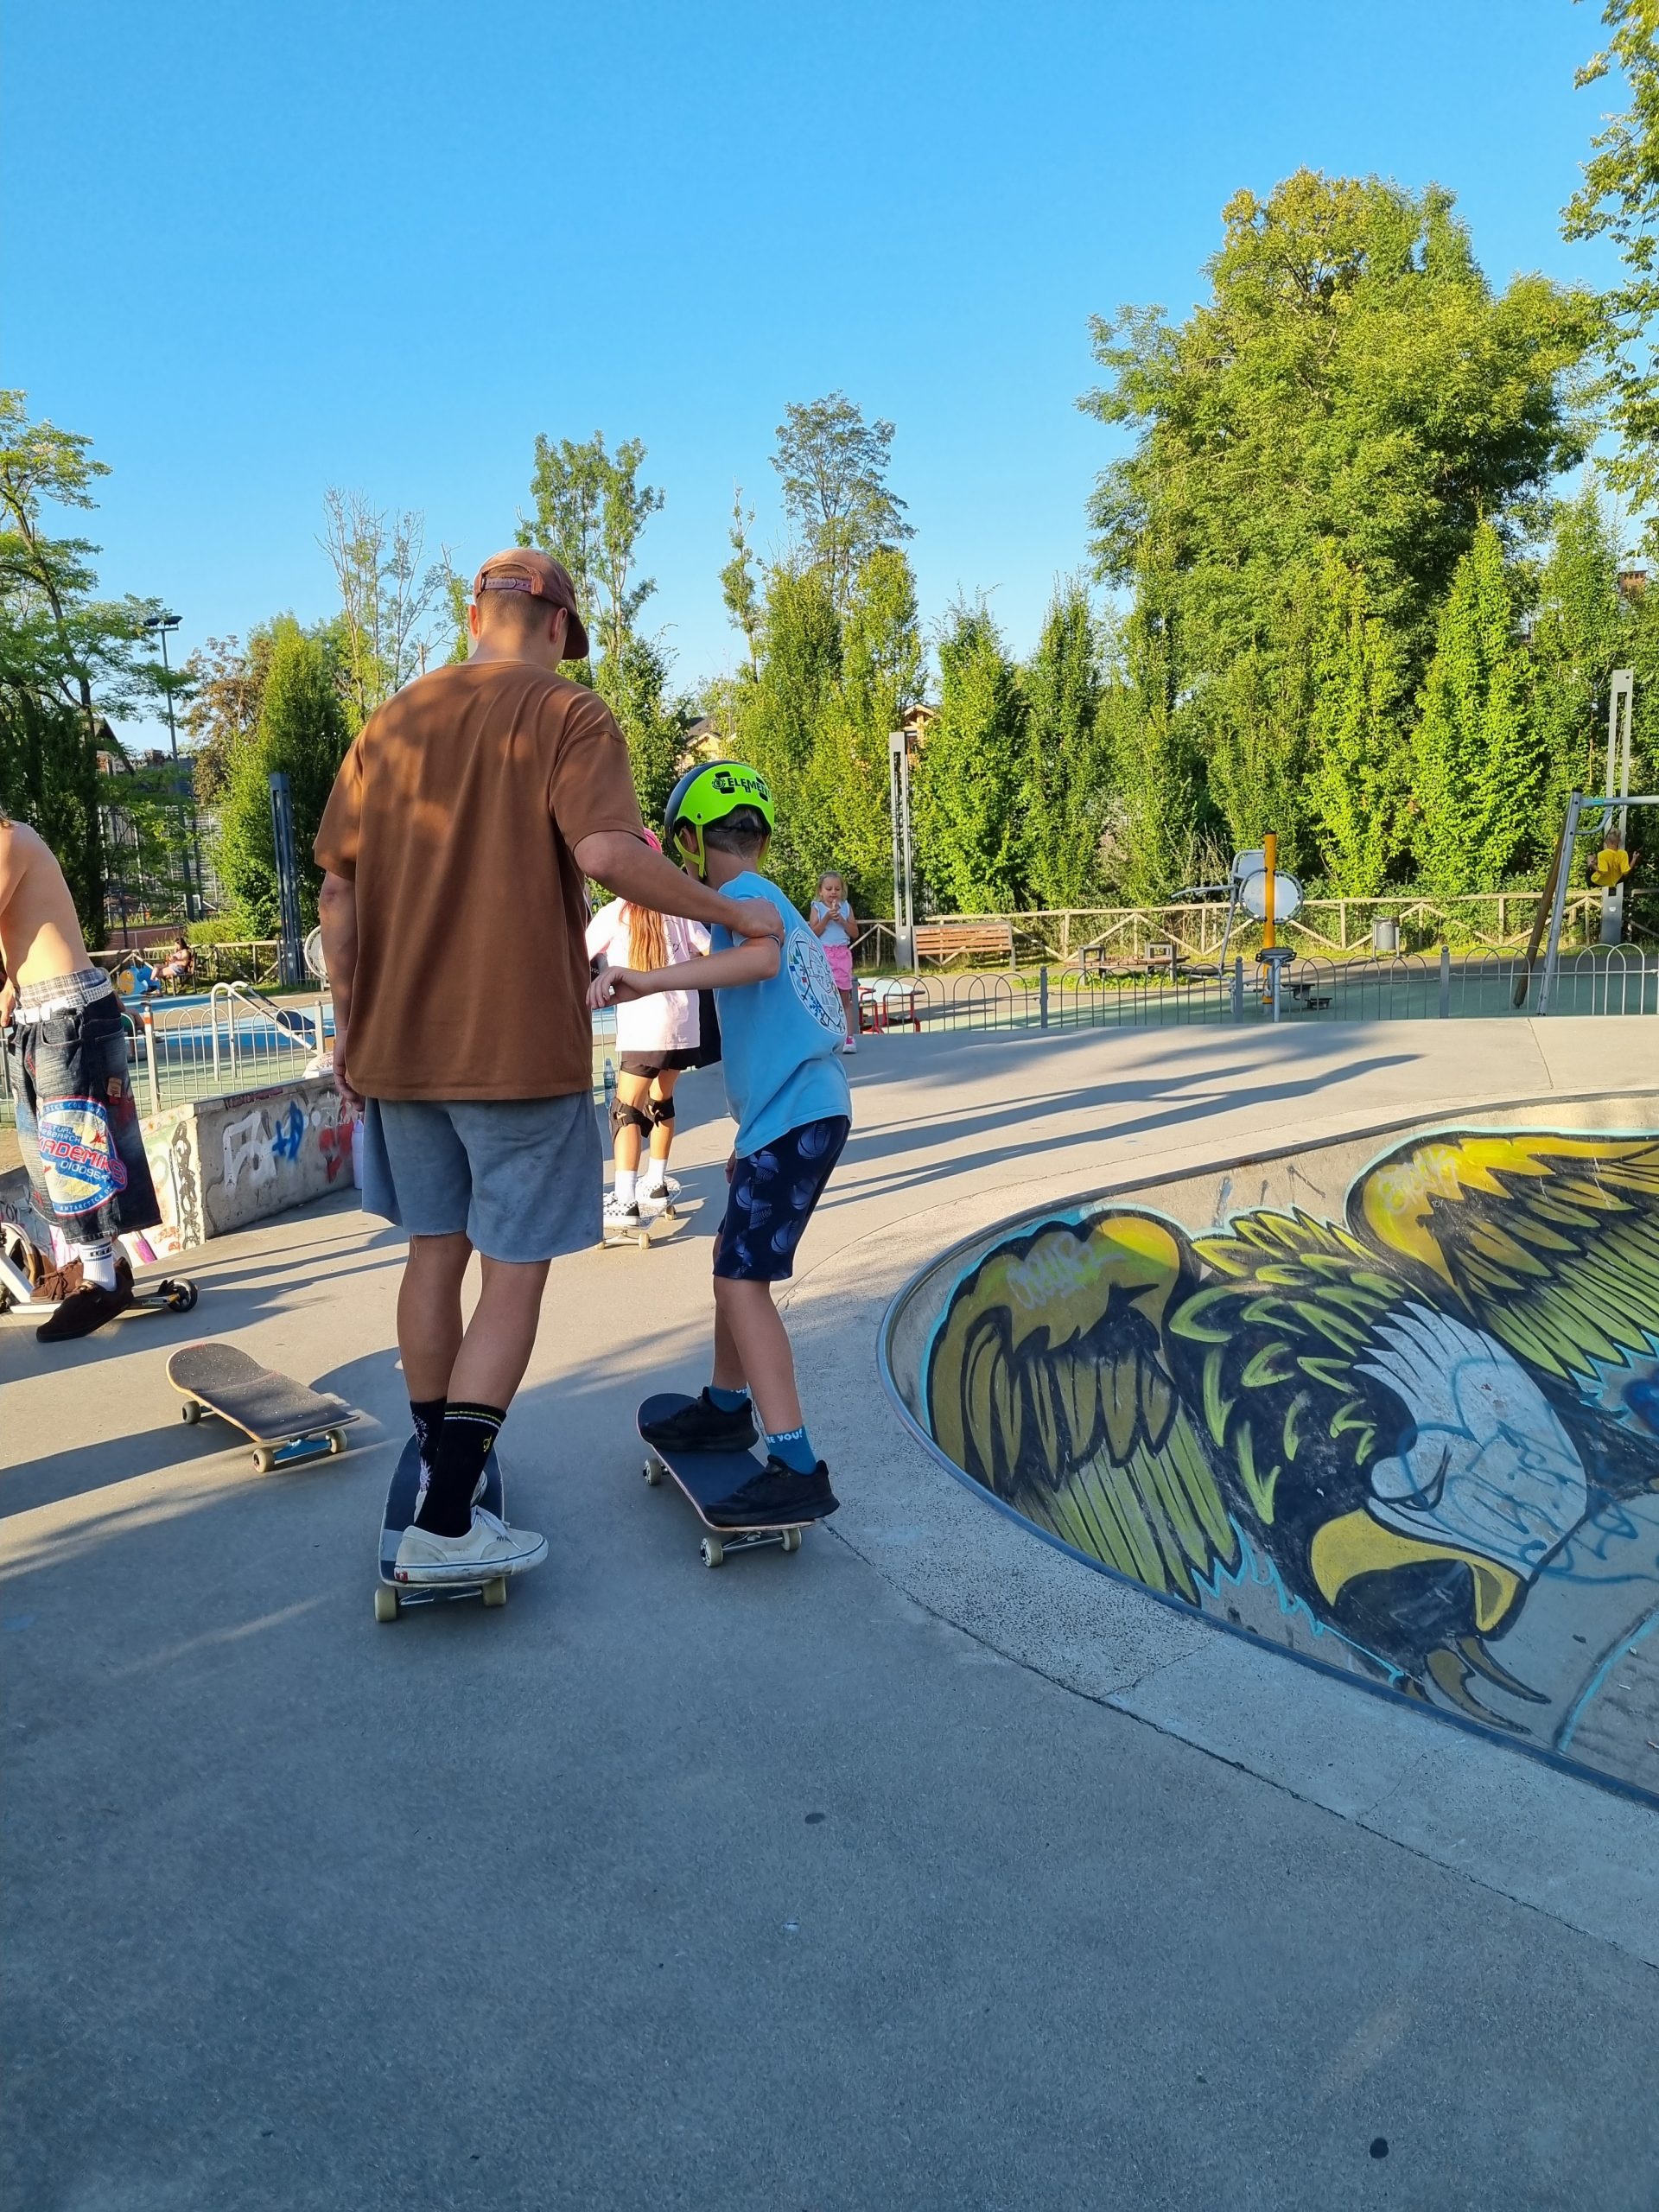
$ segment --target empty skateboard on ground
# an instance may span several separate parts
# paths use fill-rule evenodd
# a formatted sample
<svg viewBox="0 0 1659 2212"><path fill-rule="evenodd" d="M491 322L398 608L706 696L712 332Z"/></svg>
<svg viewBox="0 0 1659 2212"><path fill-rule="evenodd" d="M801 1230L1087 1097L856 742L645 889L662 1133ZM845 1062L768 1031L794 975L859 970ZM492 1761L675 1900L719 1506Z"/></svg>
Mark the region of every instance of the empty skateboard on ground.
<svg viewBox="0 0 1659 2212"><path fill-rule="evenodd" d="M264 1367L235 1346L222 1343L201 1343L176 1349L168 1359L168 1381L186 1399L181 1416L188 1424L197 1424L207 1411L240 1428L255 1445L253 1460L258 1471L347 1449L343 1429L359 1417L358 1411L337 1397L319 1393L295 1379Z"/></svg>
<svg viewBox="0 0 1659 2212"><path fill-rule="evenodd" d="M46 1274L49 1262L13 1224L0 1224L0 1319L42 1323L56 1310L53 1302L35 1303L32 1295ZM137 1313L187 1313L197 1304L198 1292L194 1283L182 1277L135 1277L133 1302L116 1319L124 1319Z"/></svg>
<svg viewBox="0 0 1659 2212"><path fill-rule="evenodd" d="M701 1544L701 1555L707 1567L719 1567L728 1552L775 1545L789 1554L799 1551L803 1530L810 1522L740 1528L720 1527L708 1518L706 1509L729 1497L753 1476L762 1471L764 1462L757 1452L671 1452L644 1437L645 1424L658 1421L693 1402L685 1393L656 1395L641 1402L636 1418L647 1452L643 1471L647 1484L657 1487L665 1472L688 1500L707 1533Z"/></svg>
<svg viewBox="0 0 1659 2212"><path fill-rule="evenodd" d="M506 1604L508 1577L499 1574L482 1580L436 1583L412 1583L398 1579L396 1560L401 1538L415 1516L420 1492L421 1462L417 1440L412 1436L405 1444L388 1489L379 1545L379 1587L375 1591L374 1611L377 1622L395 1622L403 1608L436 1600L480 1597L486 1606L495 1607ZM499 1519L505 1520L502 1470L497 1452L492 1447L485 1465L485 1487L478 1503Z"/></svg>

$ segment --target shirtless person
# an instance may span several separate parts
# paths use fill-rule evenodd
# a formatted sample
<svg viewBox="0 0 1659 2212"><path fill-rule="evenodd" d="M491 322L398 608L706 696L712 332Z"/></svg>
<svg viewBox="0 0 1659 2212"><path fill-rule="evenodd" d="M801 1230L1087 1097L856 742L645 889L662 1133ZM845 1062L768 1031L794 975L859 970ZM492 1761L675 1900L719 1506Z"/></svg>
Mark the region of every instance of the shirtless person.
<svg viewBox="0 0 1659 2212"><path fill-rule="evenodd" d="M134 1300L130 1267L116 1251L116 1236L156 1224L161 1217L138 1128L120 1004L109 979L88 958L71 894L53 852L34 830L0 813L0 1014L20 1143L35 1205L72 1247L70 1260L43 1285L42 1300L55 1306L36 1337L47 1343L85 1336L124 1310Z"/></svg>

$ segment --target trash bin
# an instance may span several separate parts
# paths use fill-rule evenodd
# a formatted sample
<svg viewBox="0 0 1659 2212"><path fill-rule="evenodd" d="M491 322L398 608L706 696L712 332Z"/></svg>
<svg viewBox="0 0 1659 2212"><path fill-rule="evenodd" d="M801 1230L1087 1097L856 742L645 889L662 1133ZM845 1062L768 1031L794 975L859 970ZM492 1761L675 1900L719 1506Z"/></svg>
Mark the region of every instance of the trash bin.
<svg viewBox="0 0 1659 2212"><path fill-rule="evenodd" d="M1399 950L1399 925L1397 918L1378 916L1372 921L1371 931L1373 953L1378 955L1395 955Z"/></svg>

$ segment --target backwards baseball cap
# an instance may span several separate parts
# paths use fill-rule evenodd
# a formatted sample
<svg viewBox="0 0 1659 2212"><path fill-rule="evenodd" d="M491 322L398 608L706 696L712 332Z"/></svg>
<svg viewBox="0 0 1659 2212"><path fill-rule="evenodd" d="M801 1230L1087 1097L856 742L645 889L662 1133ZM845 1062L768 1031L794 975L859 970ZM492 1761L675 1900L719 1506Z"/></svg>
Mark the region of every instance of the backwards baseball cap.
<svg viewBox="0 0 1659 2212"><path fill-rule="evenodd" d="M473 597L475 602L486 592L514 592L544 600L551 607L566 609L570 617L566 642L566 659L578 660L588 658L589 643L569 575L562 564L536 549L515 547L492 556L481 565L474 582Z"/></svg>

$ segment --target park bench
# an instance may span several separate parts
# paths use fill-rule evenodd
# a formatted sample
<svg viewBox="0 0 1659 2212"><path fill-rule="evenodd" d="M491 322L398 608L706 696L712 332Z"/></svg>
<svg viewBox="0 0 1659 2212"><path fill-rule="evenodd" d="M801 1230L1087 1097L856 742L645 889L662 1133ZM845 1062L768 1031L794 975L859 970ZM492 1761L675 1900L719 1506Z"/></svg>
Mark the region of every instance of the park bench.
<svg viewBox="0 0 1659 2212"><path fill-rule="evenodd" d="M979 962L991 957L1012 968L1014 964L1014 940L1012 925L1005 920L950 921L916 924L913 933L914 955L918 965L930 959L942 963L959 957Z"/></svg>

